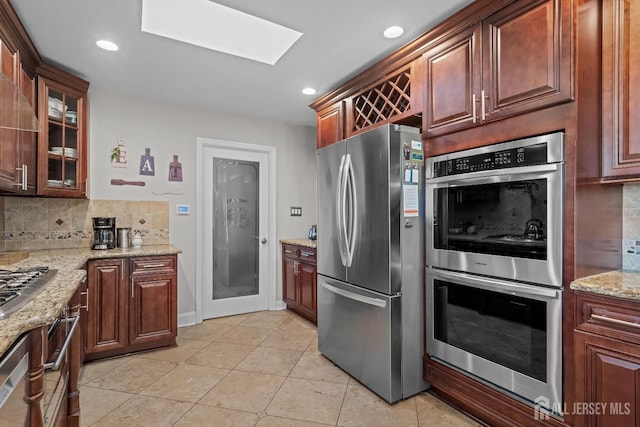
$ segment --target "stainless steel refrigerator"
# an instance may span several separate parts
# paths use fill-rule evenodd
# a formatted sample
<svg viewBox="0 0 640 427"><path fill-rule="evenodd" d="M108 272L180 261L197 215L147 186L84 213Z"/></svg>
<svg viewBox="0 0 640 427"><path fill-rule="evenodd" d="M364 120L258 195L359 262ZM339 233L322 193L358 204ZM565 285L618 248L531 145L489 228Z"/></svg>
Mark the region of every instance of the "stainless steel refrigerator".
<svg viewBox="0 0 640 427"><path fill-rule="evenodd" d="M395 402L429 388L423 377L424 331L423 239L424 213L422 188L423 159L421 137L418 129L397 125L386 125L318 150L318 225L317 229L318 305L318 346L322 354L388 402Z"/></svg>

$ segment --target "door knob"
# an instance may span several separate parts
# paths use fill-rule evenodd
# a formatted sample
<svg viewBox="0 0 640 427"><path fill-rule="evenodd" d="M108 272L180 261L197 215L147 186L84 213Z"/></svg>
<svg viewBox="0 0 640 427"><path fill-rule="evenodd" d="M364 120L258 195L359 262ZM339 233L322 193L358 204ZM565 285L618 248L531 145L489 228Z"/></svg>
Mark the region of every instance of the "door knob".
<svg viewBox="0 0 640 427"><path fill-rule="evenodd" d="M267 243L267 239L266 238L262 238L261 241L262 244L266 244Z"/></svg>

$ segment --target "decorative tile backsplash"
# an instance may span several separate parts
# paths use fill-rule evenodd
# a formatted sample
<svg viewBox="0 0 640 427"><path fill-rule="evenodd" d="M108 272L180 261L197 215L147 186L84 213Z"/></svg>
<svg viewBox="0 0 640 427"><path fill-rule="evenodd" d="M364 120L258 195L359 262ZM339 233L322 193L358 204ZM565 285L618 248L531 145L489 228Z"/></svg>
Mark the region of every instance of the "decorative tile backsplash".
<svg viewBox="0 0 640 427"><path fill-rule="evenodd" d="M631 270L640 270L640 184L625 184L623 187L623 240L622 244L623 258L623 268Z"/></svg>
<svg viewBox="0 0 640 427"><path fill-rule="evenodd" d="M77 200L73 199L8 197L0 197L0 210L3 214L5 221L0 221L0 250L24 250L78 248L89 248L93 242L93 217L116 217L116 227L130 227L133 233L140 233L145 244L169 244L169 203L164 201Z"/></svg>

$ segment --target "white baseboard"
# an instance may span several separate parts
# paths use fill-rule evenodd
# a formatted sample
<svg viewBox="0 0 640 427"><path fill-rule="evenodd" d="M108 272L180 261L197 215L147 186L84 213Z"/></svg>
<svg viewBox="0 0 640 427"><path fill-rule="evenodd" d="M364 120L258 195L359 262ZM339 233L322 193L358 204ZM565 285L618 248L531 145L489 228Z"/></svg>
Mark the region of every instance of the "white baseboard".
<svg viewBox="0 0 640 427"><path fill-rule="evenodd" d="M283 301L277 301L275 305L274 310L283 310L287 309L287 306L285 302Z"/></svg>
<svg viewBox="0 0 640 427"><path fill-rule="evenodd" d="M196 323L196 313L194 310L193 312L181 313L178 314L177 321L178 327L188 326L195 325Z"/></svg>

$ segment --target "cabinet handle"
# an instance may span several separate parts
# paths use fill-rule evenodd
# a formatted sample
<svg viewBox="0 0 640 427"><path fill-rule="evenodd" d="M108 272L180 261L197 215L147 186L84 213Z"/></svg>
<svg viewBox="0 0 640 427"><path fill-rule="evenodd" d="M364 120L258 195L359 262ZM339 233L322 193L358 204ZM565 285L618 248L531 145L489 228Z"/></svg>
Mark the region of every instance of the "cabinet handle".
<svg viewBox="0 0 640 427"><path fill-rule="evenodd" d="M144 268L158 268L163 267L166 265L162 263L158 263L156 264L145 264L141 266Z"/></svg>
<svg viewBox="0 0 640 427"><path fill-rule="evenodd" d="M472 96L472 111L473 123L475 124L477 121L476 102L477 103L476 95L475 92Z"/></svg>
<svg viewBox="0 0 640 427"><path fill-rule="evenodd" d="M287 249L286 250L285 248L285 253L293 253L295 252Z"/></svg>
<svg viewBox="0 0 640 427"><path fill-rule="evenodd" d="M124 260L121 260L121 280L124 280Z"/></svg>
<svg viewBox="0 0 640 427"><path fill-rule="evenodd" d="M21 186L20 187L22 191L27 191L27 187L28 165L24 164L20 168L16 168L17 171L21 171L21 182L13 185L17 186Z"/></svg>
<svg viewBox="0 0 640 427"><path fill-rule="evenodd" d="M314 253L312 252L303 252L305 251L301 252L301 256L307 257L314 256Z"/></svg>
<svg viewBox="0 0 640 427"><path fill-rule="evenodd" d="M131 297L133 300L134 296L134 279L135 278L131 277Z"/></svg>
<svg viewBox="0 0 640 427"><path fill-rule="evenodd" d="M87 291L80 294L82 298L83 294L86 298L86 303L83 307L81 304L80 309L85 309L88 314L89 310L89 290L87 287Z"/></svg>
<svg viewBox="0 0 640 427"><path fill-rule="evenodd" d="M591 318L605 322L607 322L625 326L637 328L640 328L640 324L636 323L605 316L595 314L591 314Z"/></svg>
<svg viewBox="0 0 640 427"><path fill-rule="evenodd" d="M485 108L485 100L489 97L485 96L485 90L482 90L481 93L481 118L482 122L484 122L486 117Z"/></svg>

